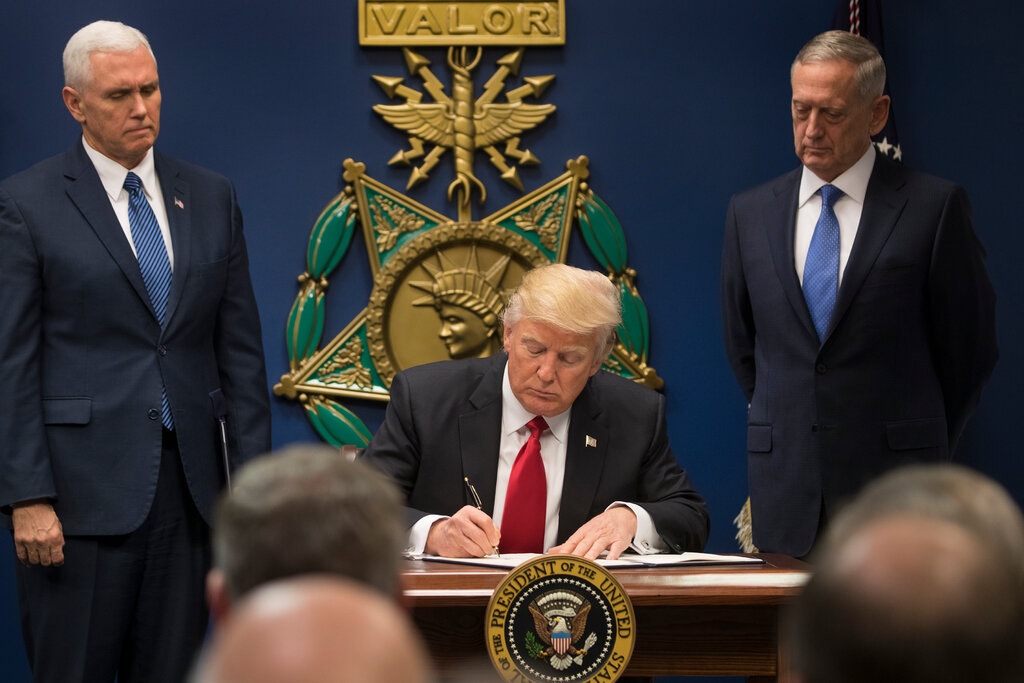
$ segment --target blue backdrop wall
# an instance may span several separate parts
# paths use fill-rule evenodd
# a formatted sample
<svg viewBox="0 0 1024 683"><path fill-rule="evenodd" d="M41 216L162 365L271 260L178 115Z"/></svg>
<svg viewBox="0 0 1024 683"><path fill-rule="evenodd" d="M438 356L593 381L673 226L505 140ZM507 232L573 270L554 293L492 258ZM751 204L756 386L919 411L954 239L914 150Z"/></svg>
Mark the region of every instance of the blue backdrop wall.
<svg viewBox="0 0 1024 683"><path fill-rule="evenodd" d="M713 523L710 551L734 551L732 519L745 497L744 402L722 350L717 287L724 210L731 193L795 167L788 110L788 64L808 37L830 26L833 0L789 0L783 3L704 0L567 0L567 45L526 50L523 75L557 74L542 100L558 106L556 115L523 141L543 162L522 175L529 190L560 174L566 160L585 153L591 160L591 184L620 217L652 322L651 363L666 381L671 439L710 505ZM222 172L235 180L243 207L271 384L287 370L284 323L297 289L311 223L341 188L341 161L348 156L367 163L370 175L401 189L409 172L385 164L407 141L369 110L386 99L370 75L408 76L399 50L362 48L357 44L356 1L190 0L142 3L132 0L39 0L6 3L0 34L0 178L62 150L77 139L77 129L61 103L61 50L73 31L96 18L120 19L146 31L158 56L164 99L160 148ZM1024 497L1024 465L1016 452L1016 426L998 415L1016 402L1024 371L1020 255L1024 249L1024 210L1021 206L1024 46L1019 37L1024 5L1010 1L904 0L886 4L885 27L890 78L906 163L961 182L972 196L978 232L989 252L989 266L998 294L1002 358L963 443L959 459L1001 480L1019 501ZM328 335L334 335L364 306L372 284L363 246L356 243L341 264L329 287ZM13 683L29 681L20 644L9 538L0 538L0 679ZM274 445L318 439L298 403L273 399ZM447 158L414 198L449 215L456 215L442 194L452 176ZM481 217L515 199L480 162L478 168L491 193ZM348 404L374 429L382 417L381 404ZM570 252L571 263L593 265L577 234ZM478 73L489 77L497 54L487 53ZM447 80L442 54L436 53L435 72Z"/></svg>

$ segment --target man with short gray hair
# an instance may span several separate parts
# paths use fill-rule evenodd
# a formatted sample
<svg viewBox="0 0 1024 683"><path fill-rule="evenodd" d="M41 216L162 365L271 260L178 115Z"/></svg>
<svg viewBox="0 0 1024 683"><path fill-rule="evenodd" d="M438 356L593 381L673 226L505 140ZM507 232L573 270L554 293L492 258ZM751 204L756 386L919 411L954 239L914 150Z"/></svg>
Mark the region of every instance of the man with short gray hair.
<svg viewBox="0 0 1024 683"><path fill-rule="evenodd" d="M816 35L797 55L790 72L794 147L801 164L796 170L733 197L729 205L723 246L721 288L724 337L728 357L748 403L746 440L753 543L760 551L807 556L841 503L883 472L904 463L948 461L996 363L995 296L985 268L985 253L974 231L966 191L954 183L907 169L876 152L871 140L887 122L890 97L883 93L886 66L868 39L838 30Z"/></svg>
<svg viewBox="0 0 1024 683"><path fill-rule="evenodd" d="M16 575L24 639L35 683L180 683L205 634L208 620L203 588L210 561L209 530L214 502L233 468L270 449L270 414L259 317L250 277L241 214L232 183L224 176L157 152L162 92L154 53L142 32L118 22L97 21L72 35L65 48L63 102L82 132L70 149L0 182L0 385L19 388L0 395L0 513L9 519L18 563Z"/></svg>
<svg viewBox="0 0 1024 683"><path fill-rule="evenodd" d="M213 534L214 566L207 579L207 598L214 616L219 622L233 604L256 587L274 580L308 574L330 574L356 580L396 600L400 594L399 567L405 542L400 493L388 478L362 463L349 461L340 451L325 444L295 444L250 461L240 470L230 493L223 494L217 506Z"/></svg>

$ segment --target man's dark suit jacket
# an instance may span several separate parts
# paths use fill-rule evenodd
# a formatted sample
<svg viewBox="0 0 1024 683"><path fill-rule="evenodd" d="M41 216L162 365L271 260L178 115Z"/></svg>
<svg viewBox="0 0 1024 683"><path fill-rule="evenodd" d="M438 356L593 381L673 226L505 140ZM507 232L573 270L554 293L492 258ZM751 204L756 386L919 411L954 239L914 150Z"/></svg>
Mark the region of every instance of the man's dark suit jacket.
<svg viewBox="0 0 1024 683"><path fill-rule="evenodd" d="M948 460L998 358L994 316L995 297L984 264L984 252L972 228L969 203L963 189L941 179L910 171L878 155L867 189L863 213L824 343L817 338L794 267L794 229L801 169L733 197L728 210L722 259L722 302L725 343L732 367L749 401L747 441L749 487L755 545L762 550L804 556L814 543L823 502L827 516L879 473L908 462Z"/></svg>
<svg viewBox="0 0 1024 683"><path fill-rule="evenodd" d="M68 151L0 183L0 370L0 507L35 498L51 498L66 535L108 535L132 532L146 517L154 494L161 457L160 387L165 381L186 479L199 511L209 522L215 497L224 484L218 417L226 417L234 466L269 449L269 405L258 315L250 280L240 213L230 181L219 175L156 153L155 164L162 188L174 249L173 279L163 331L156 320L134 254L80 140Z"/></svg>
<svg viewBox="0 0 1024 683"><path fill-rule="evenodd" d="M507 356L501 353L486 359L438 362L405 370L395 376L385 420L362 456L370 464L390 475L399 485L408 500L407 521L410 527L425 514L451 515L472 501L463 477L474 483L486 512L493 512L498 462L502 408L502 379ZM559 544L614 501L636 503L649 512L660 535L675 552L702 550L708 538L709 520L703 498L694 490L686 473L681 469L668 443L662 395L602 370L592 377L572 406L557 540ZM587 436L596 440L596 445L587 447Z"/></svg>

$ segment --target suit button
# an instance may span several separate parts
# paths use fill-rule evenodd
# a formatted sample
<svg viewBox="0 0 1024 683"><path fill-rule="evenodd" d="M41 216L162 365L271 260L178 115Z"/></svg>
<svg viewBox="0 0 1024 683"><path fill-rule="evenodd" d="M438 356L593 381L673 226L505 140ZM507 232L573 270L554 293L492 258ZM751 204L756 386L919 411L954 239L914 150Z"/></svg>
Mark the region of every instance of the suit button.
<svg viewBox="0 0 1024 683"><path fill-rule="evenodd" d="M150 409L147 413L148 418L152 420L160 419L161 415L159 410L155 409Z"/></svg>
<svg viewBox="0 0 1024 683"><path fill-rule="evenodd" d="M818 363L815 367L817 374L825 374L828 370L827 366L823 363Z"/></svg>
<svg viewBox="0 0 1024 683"><path fill-rule="evenodd" d="M159 345L157 349L160 356L166 356L167 354L167 350L165 346L163 345Z"/></svg>

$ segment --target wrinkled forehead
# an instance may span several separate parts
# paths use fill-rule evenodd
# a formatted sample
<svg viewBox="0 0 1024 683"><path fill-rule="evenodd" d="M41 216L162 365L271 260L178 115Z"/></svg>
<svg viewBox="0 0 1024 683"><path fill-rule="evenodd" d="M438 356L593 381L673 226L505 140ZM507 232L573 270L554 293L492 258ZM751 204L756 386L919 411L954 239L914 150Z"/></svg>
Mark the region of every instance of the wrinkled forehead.
<svg viewBox="0 0 1024 683"><path fill-rule="evenodd" d="M561 356L574 356L580 359L586 359L597 355L603 347L594 335L577 333L548 322L526 318L518 322L510 329L506 330L505 337L506 347L512 344L524 345L528 351L551 353Z"/></svg>
<svg viewBox="0 0 1024 683"><path fill-rule="evenodd" d="M156 60L145 45L140 45L134 49L126 50L94 49L88 53L86 76L86 86L97 80L114 80L128 82L147 82L156 80L158 76Z"/></svg>

